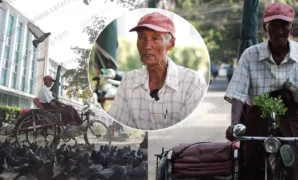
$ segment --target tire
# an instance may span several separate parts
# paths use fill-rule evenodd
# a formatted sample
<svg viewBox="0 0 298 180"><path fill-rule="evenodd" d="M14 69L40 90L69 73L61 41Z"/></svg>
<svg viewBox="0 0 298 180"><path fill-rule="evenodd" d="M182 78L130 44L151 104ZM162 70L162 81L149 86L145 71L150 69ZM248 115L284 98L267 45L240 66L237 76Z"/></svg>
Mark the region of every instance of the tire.
<svg viewBox="0 0 298 180"><path fill-rule="evenodd" d="M99 140L101 139L105 139L107 142L107 144L110 148L112 139L111 136L111 134L108 127L102 122L98 120L94 120L90 121L91 125L88 128L86 133L84 133L84 139L87 146L92 147L92 143L89 141L90 135L87 134L91 134L95 135L95 138ZM95 124L99 125L106 130L106 134L100 134L100 136L95 134L98 133L91 127L95 127Z"/></svg>
<svg viewBox="0 0 298 180"><path fill-rule="evenodd" d="M27 130L25 130L24 135L26 136L26 140L23 141L27 141L28 145L30 145L34 142L30 142L29 136L30 130L27 129L26 128L28 128L33 125L32 121L33 113L35 114L36 122L37 125L42 125L44 121L46 123L50 123L52 124L44 127L38 127L35 129L39 130L46 127L51 127L51 128L53 131L53 140L50 144L49 142L49 146L52 146L54 143L54 139L56 138L56 134L57 128L55 124L57 122L55 117L50 113L46 111L35 109L28 113L18 118L17 121L15 128L15 136L16 142L18 146L21 146L21 144L24 144L20 142L19 137L21 137L22 133L23 132L18 129L23 128L25 128ZM42 132L45 133L42 130L38 132Z"/></svg>

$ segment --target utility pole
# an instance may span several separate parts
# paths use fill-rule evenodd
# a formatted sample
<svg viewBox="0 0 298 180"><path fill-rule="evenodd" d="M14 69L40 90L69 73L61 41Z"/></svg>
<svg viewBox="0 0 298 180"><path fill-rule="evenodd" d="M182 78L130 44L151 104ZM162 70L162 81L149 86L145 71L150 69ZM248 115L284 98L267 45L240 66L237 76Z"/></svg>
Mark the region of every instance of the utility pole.
<svg viewBox="0 0 298 180"><path fill-rule="evenodd" d="M96 41L97 44L103 49L111 56L117 61L117 56L118 40L117 35L118 37L117 30L117 20L113 20L110 24L106 26L102 32L101 32Z"/></svg>

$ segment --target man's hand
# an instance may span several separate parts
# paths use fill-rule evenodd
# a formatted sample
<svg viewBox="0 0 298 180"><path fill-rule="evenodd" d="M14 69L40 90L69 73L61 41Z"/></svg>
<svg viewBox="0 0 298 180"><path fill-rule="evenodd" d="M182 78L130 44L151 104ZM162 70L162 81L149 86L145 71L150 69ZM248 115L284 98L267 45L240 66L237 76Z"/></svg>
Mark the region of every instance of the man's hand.
<svg viewBox="0 0 298 180"><path fill-rule="evenodd" d="M55 102L51 102L51 105L54 107L56 107L56 103Z"/></svg>
<svg viewBox="0 0 298 180"><path fill-rule="evenodd" d="M234 136L233 135L233 131L234 125L232 125L228 127L226 131L226 137L229 141L233 141L236 140Z"/></svg>
<svg viewBox="0 0 298 180"><path fill-rule="evenodd" d="M52 105L54 103L56 105L67 106L67 105L55 99L53 99L52 101Z"/></svg>

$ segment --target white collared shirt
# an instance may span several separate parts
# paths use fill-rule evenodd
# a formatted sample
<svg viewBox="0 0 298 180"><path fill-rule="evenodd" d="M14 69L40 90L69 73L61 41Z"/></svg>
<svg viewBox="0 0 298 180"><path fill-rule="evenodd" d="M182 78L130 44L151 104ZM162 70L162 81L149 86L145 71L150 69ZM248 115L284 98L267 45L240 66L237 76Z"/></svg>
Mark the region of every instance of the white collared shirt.
<svg viewBox="0 0 298 180"><path fill-rule="evenodd" d="M276 65L272 57L268 47L268 41L255 45L245 50L238 63L225 95L225 99L230 102L234 98L239 100L252 106L255 98L267 92L270 92L282 89L285 82L288 82L286 87L293 91L294 99L295 102L298 102L298 87L297 89L298 81L298 43L291 40L289 40L290 52L285 58L280 65Z"/></svg>
<svg viewBox="0 0 298 180"><path fill-rule="evenodd" d="M164 86L159 90L158 94L159 100L157 101L150 96L149 81L149 74L147 68L143 68L129 72L124 76L119 87L118 88L117 93L111 108L108 113L112 117L117 121L127 126L138 129L145 130L154 130L166 128L176 124L185 118L191 113L192 113L201 101L207 89L207 85L204 77L197 72L177 65L168 57L168 64L167 73Z"/></svg>
<svg viewBox="0 0 298 180"><path fill-rule="evenodd" d="M50 92L50 87L48 87L45 85L43 85L39 92L39 96L38 96L40 103L50 103L54 98L51 91Z"/></svg>

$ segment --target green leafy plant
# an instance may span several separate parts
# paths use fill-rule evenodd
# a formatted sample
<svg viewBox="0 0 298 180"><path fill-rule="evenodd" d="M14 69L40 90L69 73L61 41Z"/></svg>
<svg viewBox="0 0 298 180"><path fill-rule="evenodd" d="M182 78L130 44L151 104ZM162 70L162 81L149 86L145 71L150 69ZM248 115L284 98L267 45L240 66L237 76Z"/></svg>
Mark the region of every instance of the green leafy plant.
<svg viewBox="0 0 298 180"><path fill-rule="evenodd" d="M269 118L274 111L275 115L275 116L277 127L279 127L280 123L280 116L284 115L288 109L283 102L283 101L279 95L278 98L276 98L270 97L269 93L264 93L264 94L258 97L254 100L254 105L258 106L260 109L262 113L261 117L264 118Z"/></svg>
<svg viewBox="0 0 298 180"><path fill-rule="evenodd" d="M16 106L10 107L12 106L4 105L6 106L1 106L0 109L0 120L4 122L11 123L12 123L15 118L17 118L17 117L21 110L21 108Z"/></svg>

